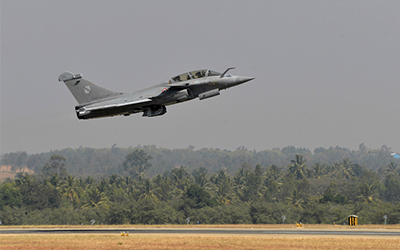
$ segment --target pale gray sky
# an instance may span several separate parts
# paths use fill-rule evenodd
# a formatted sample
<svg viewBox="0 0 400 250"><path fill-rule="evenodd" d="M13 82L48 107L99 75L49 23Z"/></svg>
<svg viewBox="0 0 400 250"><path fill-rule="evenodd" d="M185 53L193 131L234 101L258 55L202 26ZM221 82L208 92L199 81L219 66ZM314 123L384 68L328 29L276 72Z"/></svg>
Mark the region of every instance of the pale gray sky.
<svg viewBox="0 0 400 250"><path fill-rule="evenodd" d="M109 147L115 143L119 146L153 145L169 148L184 148L194 144L196 149L205 147L234 150L240 145L257 151L290 145L309 148L338 146L356 149L363 141L368 148L378 148L385 144L399 153L400 146L400 1L243 1L239 0L211 1L98 1L30 1L2 0L1 5L1 153L20 151L35 153L70 147ZM76 101L63 83L57 81L59 75L65 71L80 73L87 79L101 86L115 91L132 92L158 83L174 75L195 69L208 68L222 72L229 66L236 66L232 74L257 77L252 82L222 92L220 96L202 101L196 100L168 107L167 115L153 118L142 118L140 114L129 116L80 121L76 118L74 110Z"/></svg>

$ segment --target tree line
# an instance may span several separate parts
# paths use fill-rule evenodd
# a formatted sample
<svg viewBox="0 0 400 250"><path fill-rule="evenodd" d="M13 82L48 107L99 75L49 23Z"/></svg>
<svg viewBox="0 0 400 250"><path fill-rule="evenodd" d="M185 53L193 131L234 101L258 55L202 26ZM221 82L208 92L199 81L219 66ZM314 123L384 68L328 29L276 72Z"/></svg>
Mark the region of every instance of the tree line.
<svg viewBox="0 0 400 250"><path fill-rule="evenodd" d="M390 148L384 145L379 149L368 149L364 144L360 144L359 150L351 150L341 147L317 148L312 151L305 148L298 148L291 146L260 151L250 150L242 146L233 151L216 149L209 149L205 148L197 150L192 146L182 149L172 149L158 148L155 146L140 146L133 148L121 148L114 145L110 148L102 148L98 149L81 147L76 149L69 148L36 154L28 154L25 152L15 152L2 155L0 164L10 166L15 170L23 167L27 167L36 173L40 173L43 167L49 160L52 155L60 155L64 157L67 163L66 167L69 174L86 177L91 176L98 178L114 174L119 175L124 175L124 170L122 164L125 160L126 156L135 149L141 149L153 158L149 162L153 165L146 173L148 177L153 177L166 171L170 171L178 166L185 166L189 172L191 172L201 167L205 167L210 173L215 173L222 169L233 175L241 166L241 164L245 162L253 166L259 164L263 167L267 167L271 165L288 166L295 155L300 154L306 159L309 166L313 166L317 163L325 165L331 165L344 159L348 158L351 162L359 164L375 171L378 171L380 167L388 165L393 159Z"/></svg>
<svg viewBox="0 0 400 250"><path fill-rule="evenodd" d="M203 166L198 167L180 166L150 175L154 166L151 161L155 158L143 148L137 148L130 151L118 167L119 174L105 175L97 178L70 174L68 170L69 162L63 155L53 154L43 166L41 170L32 175L20 173L13 179L8 179L0 183L0 219L4 225L43 224L131 224L185 224L189 223L214 224L272 224L303 222L308 224L331 223L341 224L346 223L348 214L358 214L360 224L383 224L385 214L390 225L400 223L400 168L395 160L380 166L377 170L351 161L349 157L330 164L316 162L311 164L307 159L307 154L294 154L287 165L270 164L266 166L262 163L253 165L245 156L235 172L227 170L235 169L228 161L215 172Z"/></svg>

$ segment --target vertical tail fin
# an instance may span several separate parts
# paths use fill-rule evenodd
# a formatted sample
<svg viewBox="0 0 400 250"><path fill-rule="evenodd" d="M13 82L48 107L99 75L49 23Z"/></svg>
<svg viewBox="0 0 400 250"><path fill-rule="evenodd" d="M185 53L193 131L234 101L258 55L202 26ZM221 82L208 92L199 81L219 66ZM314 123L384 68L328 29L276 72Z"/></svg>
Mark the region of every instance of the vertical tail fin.
<svg viewBox="0 0 400 250"><path fill-rule="evenodd" d="M120 93L111 91L96 85L82 78L82 74L73 74L69 72L65 72L60 75L58 80L64 82L75 98L79 104L88 103L97 100L103 99L122 94Z"/></svg>

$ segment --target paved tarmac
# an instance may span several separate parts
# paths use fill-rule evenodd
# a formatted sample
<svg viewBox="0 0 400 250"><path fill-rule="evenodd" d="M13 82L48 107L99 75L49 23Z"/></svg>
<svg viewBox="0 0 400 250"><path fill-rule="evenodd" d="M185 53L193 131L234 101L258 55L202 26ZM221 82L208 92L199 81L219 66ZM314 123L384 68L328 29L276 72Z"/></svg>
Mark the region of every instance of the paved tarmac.
<svg viewBox="0 0 400 250"><path fill-rule="evenodd" d="M181 234L185 235L190 234L201 234L208 235L212 234L243 235L320 235L318 236L327 235L352 236L400 236L400 230L388 230L384 229L380 230L374 229L356 229L346 230L348 229L340 230L324 230L308 229L302 228L297 230L275 229L221 229L217 228L209 229L205 228L197 229L158 228L154 229L132 228L124 228L92 229L88 228L82 229L59 229L55 228L49 229L17 229L0 229L0 234L118 234L123 231L127 231L131 234Z"/></svg>

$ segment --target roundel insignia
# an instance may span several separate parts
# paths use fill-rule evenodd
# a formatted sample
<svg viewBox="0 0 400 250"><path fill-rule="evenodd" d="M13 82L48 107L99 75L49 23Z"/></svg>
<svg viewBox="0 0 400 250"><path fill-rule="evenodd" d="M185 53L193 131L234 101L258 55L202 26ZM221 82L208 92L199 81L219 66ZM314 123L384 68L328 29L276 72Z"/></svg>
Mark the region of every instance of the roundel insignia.
<svg viewBox="0 0 400 250"><path fill-rule="evenodd" d="M90 86L85 86L84 89L85 94L89 94L91 91L91 90Z"/></svg>
<svg viewBox="0 0 400 250"><path fill-rule="evenodd" d="M165 93L168 89L169 88L164 88L163 90L162 88L162 93Z"/></svg>

